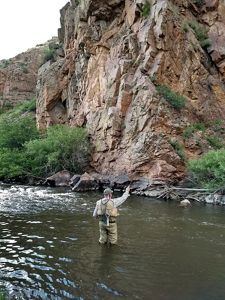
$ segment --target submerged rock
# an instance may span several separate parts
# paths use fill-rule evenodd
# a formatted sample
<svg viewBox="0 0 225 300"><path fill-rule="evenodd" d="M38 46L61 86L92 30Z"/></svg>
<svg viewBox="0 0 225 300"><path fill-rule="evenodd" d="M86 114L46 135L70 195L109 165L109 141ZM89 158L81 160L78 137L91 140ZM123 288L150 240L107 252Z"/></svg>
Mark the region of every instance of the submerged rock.
<svg viewBox="0 0 225 300"><path fill-rule="evenodd" d="M187 199L185 199L181 201L180 202L179 206L182 207L190 207L191 206L191 202Z"/></svg>

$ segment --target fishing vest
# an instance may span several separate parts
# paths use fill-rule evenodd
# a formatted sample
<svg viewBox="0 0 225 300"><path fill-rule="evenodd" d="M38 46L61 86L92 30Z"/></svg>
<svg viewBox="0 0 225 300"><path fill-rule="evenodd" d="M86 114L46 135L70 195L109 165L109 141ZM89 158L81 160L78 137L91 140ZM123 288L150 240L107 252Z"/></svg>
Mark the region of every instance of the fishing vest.
<svg viewBox="0 0 225 300"><path fill-rule="evenodd" d="M97 212L98 216L105 216L103 215L109 216L109 221L111 222L116 220L116 218L119 214L118 215L118 210L114 205L114 204L113 200L109 199L105 204L101 201L100 206L99 204L98 210Z"/></svg>

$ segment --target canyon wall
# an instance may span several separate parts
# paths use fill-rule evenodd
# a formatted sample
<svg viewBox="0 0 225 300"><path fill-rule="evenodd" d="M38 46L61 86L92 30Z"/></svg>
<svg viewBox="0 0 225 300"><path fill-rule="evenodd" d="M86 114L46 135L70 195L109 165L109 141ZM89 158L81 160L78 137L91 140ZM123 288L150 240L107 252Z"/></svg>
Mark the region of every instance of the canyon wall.
<svg viewBox="0 0 225 300"><path fill-rule="evenodd" d="M35 97L36 93L36 87L38 70L48 57L49 53L51 53L51 49L49 49L49 45L57 45L59 39L53 38L45 43L37 46L15 56L15 57L8 59L4 59L0 61L0 108L13 106L18 103L26 100L30 100Z"/></svg>
<svg viewBox="0 0 225 300"><path fill-rule="evenodd" d="M37 88L37 121L39 128L45 128L51 125L60 123L72 126L82 126L87 128L93 148L91 166L93 171L105 175L128 175L130 179L144 178L174 182L184 177L186 171L185 164L189 158L195 158L213 148L208 137L223 138L225 109L225 1L211 0L157 0L153 1L137 0L71 0L61 11L61 27L59 31L59 40L63 44L65 56L62 56L54 62L48 62L39 69ZM166 86L169 90L185 97L185 105L179 108L172 105L159 92L161 86ZM191 134L185 136L188 128L192 130Z"/></svg>

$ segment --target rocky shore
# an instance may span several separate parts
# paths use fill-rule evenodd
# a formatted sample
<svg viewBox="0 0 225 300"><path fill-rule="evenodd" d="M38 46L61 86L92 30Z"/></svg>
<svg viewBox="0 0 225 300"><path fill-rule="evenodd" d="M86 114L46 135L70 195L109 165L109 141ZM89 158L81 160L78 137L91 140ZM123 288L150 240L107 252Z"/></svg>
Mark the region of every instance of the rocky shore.
<svg viewBox="0 0 225 300"><path fill-rule="evenodd" d="M60 187L61 186L70 187L74 192L101 191L107 187L111 188L115 191L124 191L127 186L130 185L131 193L137 195L166 200L171 200L179 202L181 206L189 206L192 201L218 205L225 205L225 192L221 189L219 190L201 189L182 186L171 186L161 180L150 181L146 178L142 178L132 181L127 175L115 176L104 176L94 173L91 174L87 173L80 175L71 175L70 172L64 170L55 174L52 176L47 178L42 184L54 187L56 186Z"/></svg>

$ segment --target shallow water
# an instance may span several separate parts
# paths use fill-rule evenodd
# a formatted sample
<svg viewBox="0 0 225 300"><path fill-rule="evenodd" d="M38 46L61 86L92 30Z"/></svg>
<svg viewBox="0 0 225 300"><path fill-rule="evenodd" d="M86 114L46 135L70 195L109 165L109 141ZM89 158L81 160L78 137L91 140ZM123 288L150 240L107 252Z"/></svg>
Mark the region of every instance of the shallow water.
<svg viewBox="0 0 225 300"><path fill-rule="evenodd" d="M221 300L225 298L225 209L221 207L195 205L188 209L179 208L175 203L164 202L141 197L131 196L121 208L118 222L119 234L119 245L111 248L104 247L98 245L98 224L92 217L95 201L102 196L98 193L79 194L64 190L21 187L11 187L0 186L0 284L6 287L12 299L115 299L192 300Z"/></svg>

